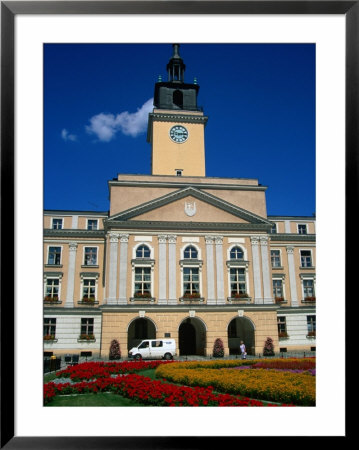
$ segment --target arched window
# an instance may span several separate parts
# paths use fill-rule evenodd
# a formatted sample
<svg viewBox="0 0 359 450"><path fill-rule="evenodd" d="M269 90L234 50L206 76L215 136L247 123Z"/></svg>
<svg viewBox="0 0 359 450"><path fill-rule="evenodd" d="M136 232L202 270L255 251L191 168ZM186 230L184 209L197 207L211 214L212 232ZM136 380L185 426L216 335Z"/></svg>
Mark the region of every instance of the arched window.
<svg viewBox="0 0 359 450"><path fill-rule="evenodd" d="M197 259L198 257L198 253L197 249L193 246L189 246L185 248L184 253L184 259Z"/></svg>
<svg viewBox="0 0 359 450"><path fill-rule="evenodd" d="M150 248L145 245L140 245L136 250L136 258L150 258Z"/></svg>
<svg viewBox="0 0 359 450"><path fill-rule="evenodd" d="M230 252L230 259L233 260L243 260L244 256L243 250L240 247L236 246L232 248Z"/></svg>

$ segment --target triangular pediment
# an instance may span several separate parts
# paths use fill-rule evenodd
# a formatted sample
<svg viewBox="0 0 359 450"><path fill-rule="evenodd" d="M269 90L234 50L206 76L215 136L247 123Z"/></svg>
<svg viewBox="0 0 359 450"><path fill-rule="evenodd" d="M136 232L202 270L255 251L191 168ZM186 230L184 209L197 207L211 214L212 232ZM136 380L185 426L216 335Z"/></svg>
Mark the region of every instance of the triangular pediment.
<svg viewBox="0 0 359 450"><path fill-rule="evenodd" d="M193 187L187 187L176 191L116 214L112 216L108 219L108 223L114 222L133 221L186 222L219 223L237 223L263 225L270 225L270 222L264 218L232 204L213 195Z"/></svg>

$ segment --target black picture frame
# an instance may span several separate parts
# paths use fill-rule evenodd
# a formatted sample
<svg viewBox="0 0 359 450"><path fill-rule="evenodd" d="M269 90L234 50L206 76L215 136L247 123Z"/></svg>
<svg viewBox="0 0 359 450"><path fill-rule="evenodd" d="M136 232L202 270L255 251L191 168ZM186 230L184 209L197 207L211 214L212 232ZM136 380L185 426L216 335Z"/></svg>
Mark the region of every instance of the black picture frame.
<svg viewBox="0 0 359 450"><path fill-rule="evenodd" d="M47 437L41 436L35 437L15 436L14 370L14 285L15 281L14 266L14 117L14 24L15 16L19 14L190 14L297 14L345 15L346 25L346 166L345 180L346 200L346 221L345 230L346 236L354 235L355 221L349 219L350 205L357 205L358 182L359 118L359 1L325 0L309 1L255 1L208 1L204 0L180 1L158 1L1 1L1 8L1 219L1 318L1 443L1 448L10 449L77 449L150 448L197 448L216 445L227 440L222 437L135 437ZM349 289L349 280L346 274L347 293ZM350 265L346 251L346 268ZM347 432L345 438L349 438L348 427Z"/></svg>

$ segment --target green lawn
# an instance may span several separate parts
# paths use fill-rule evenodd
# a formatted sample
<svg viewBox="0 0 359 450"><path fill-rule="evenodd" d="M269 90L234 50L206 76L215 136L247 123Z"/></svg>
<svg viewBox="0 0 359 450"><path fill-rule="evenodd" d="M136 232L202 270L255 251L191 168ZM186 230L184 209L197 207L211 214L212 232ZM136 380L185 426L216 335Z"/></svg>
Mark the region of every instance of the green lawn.
<svg viewBox="0 0 359 450"><path fill-rule="evenodd" d="M95 394L86 394L66 396L57 396L46 406L53 407L59 407L63 406L68 407L72 406L76 407L81 406L89 407L94 406L94 407L117 406L138 406L143 407L144 405L138 403L130 399L121 396L116 394L106 393L99 393Z"/></svg>

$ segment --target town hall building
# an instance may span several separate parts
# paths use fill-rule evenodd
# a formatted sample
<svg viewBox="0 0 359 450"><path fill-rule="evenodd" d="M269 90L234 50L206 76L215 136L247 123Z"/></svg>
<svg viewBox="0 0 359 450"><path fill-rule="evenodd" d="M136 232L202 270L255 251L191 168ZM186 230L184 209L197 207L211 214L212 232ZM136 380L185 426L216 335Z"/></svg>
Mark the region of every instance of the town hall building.
<svg viewBox="0 0 359 450"><path fill-rule="evenodd" d="M249 354L262 354L267 337L273 338L274 352L316 351L315 238L315 216L267 216L266 189L256 179L207 177L205 165L205 129L208 118L197 104L199 84L184 82L185 65L179 53L179 45L174 43L172 56L167 65L167 81L158 80L154 89L154 107L148 118L147 140L152 148L152 175L120 175L108 182L110 205L108 212L49 210L44 211L44 352L55 355L74 354L108 358L111 340L119 340L122 356L127 357L128 350L145 338L175 338L179 355L212 355L215 339L222 338L225 355L238 355L241 339L245 342Z"/></svg>

